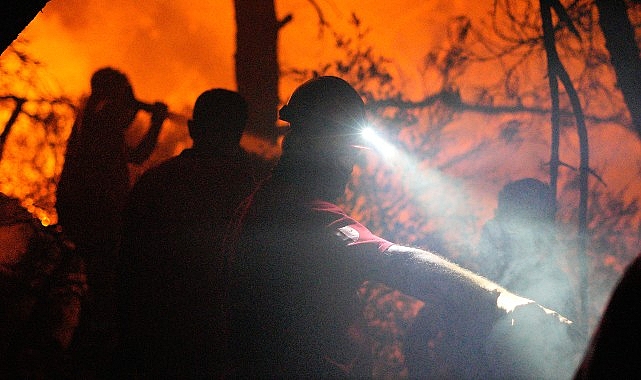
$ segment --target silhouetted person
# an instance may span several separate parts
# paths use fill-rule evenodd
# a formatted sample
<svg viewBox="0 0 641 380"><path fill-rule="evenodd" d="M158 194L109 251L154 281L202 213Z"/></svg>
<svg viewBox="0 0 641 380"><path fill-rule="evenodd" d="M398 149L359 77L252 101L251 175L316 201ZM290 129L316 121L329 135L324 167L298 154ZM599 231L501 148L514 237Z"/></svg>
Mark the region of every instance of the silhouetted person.
<svg viewBox="0 0 641 380"><path fill-rule="evenodd" d="M56 206L59 222L66 236L74 242L87 267L89 294L74 349L79 356L79 360L92 371L108 362L107 355L114 342L114 280L116 255L120 242L122 212L130 186L128 163L140 164L150 156L156 144L161 127L167 115L167 105L157 102L151 108L151 124L147 133L136 147L129 147L125 140L125 132L131 125L141 105L135 98L132 87L126 75L115 69L107 67L97 70L91 77L91 91L75 121L67 146L64 165L56 192Z"/></svg>
<svg viewBox="0 0 641 380"><path fill-rule="evenodd" d="M495 213L495 217L486 223L482 230L478 250L479 273L524 297L530 298L567 316L574 317L576 313L575 306L575 294L568 275L563 269L563 250L555 220L556 202L548 185L534 178L525 178L506 184L498 196L498 206Z"/></svg>
<svg viewBox="0 0 641 380"><path fill-rule="evenodd" d="M600 379L628 379L639 378L641 371L641 255L638 255L633 262L629 264L613 291L605 310L589 344L581 364L575 376L575 380Z"/></svg>
<svg viewBox="0 0 641 380"><path fill-rule="evenodd" d="M432 319L422 341L424 350L429 351L421 364L427 370L415 376L449 378L496 378L535 377L564 372L555 364L574 348L566 341L568 325L561 322L556 314L547 314L537 304L514 295L497 285L430 252L395 244L375 235L334 203L344 191L359 153L358 145L363 145L360 132L365 120L364 103L356 91L345 81L337 77L323 76L309 81L297 88L280 112L280 119L290 122L290 129L283 142L282 155L272 174L247 201L237 220L236 240L230 246L230 310L236 369L234 376L249 378L318 378L371 377L367 348L355 340L354 327L361 308L356 289L366 280L377 281L424 301ZM552 334L545 343L535 340ZM535 325L537 330L535 335L526 329ZM546 353L547 347L553 347L554 354ZM573 370L576 363L567 363Z"/></svg>
<svg viewBox="0 0 641 380"><path fill-rule="evenodd" d="M223 374L229 356L225 349L227 328L224 322L224 304L226 285L224 258L220 250L225 231L236 207L253 190L254 182L250 161L239 145L247 119L247 103L238 93L223 89L212 89L202 93L196 100L192 118L188 123L193 146L179 155L144 173L134 187L126 210L120 265L122 320L122 343L116 368L126 374L137 373L147 378L216 378Z"/></svg>

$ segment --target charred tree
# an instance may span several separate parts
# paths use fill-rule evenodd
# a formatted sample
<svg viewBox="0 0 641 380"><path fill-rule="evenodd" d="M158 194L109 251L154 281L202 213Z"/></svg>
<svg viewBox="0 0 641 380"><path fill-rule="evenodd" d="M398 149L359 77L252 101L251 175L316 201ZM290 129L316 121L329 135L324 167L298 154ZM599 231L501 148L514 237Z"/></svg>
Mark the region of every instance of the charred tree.
<svg viewBox="0 0 641 380"><path fill-rule="evenodd" d="M621 91L631 117L632 128L641 139L641 59L639 49L635 40L634 29L627 14L626 2L622 0L596 0L595 4L599 12L599 24L605 38L606 47L610 55L610 61L616 73L617 85Z"/></svg>
<svg viewBox="0 0 641 380"><path fill-rule="evenodd" d="M23 105L26 101L26 99L15 97L10 97L15 101L15 106L11 113L11 114L8 120L5 124L3 131L0 134L0 160L3 154L5 145L9 135L16 121L22 110Z"/></svg>
<svg viewBox="0 0 641 380"><path fill-rule="evenodd" d="M277 112L279 103L278 86L280 72L277 51L279 30L291 19L291 15L282 20L276 18L274 2L261 0L234 0L237 30L236 35L236 50L235 59L236 79L238 90L248 101L250 109L247 132L271 143L276 143L278 137L277 120Z"/></svg>
<svg viewBox="0 0 641 380"><path fill-rule="evenodd" d="M577 92L559 57L555 46L554 29L552 18L552 10L554 10L561 21L579 38L579 34L560 2L556 0L540 0L540 6L543 28L543 38L548 64L548 73L552 104L552 145L550 165L550 174L553 191L556 191L556 184L560 162L558 154L560 120L559 115L559 81L565 88L571 104L576 123L580 147L580 165L578 177L580 196L578 215L578 233L577 242L578 252L580 256L579 281L581 327L585 330L587 325L588 283L587 256L588 246L588 187L589 165L589 152L587 128L585 122L585 118Z"/></svg>

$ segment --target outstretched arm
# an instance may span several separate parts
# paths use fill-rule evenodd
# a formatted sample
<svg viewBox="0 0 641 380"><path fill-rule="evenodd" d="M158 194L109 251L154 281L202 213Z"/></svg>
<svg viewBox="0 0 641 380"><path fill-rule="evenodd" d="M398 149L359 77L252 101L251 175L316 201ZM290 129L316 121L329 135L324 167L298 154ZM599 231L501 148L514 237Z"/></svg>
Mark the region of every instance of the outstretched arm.
<svg viewBox="0 0 641 380"><path fill-rule="evenodd" d="M168 109L167 105L161 102L155 102L151 111L151 123L148 131L138 145L133 149L129 151L128 161L135 164L141 164L149 158L156 146L162 125L168 115Z"/></svg>
<svg viewBox="0 0 641 380"><path fill-rule="evenodd" d="M436 300L457 310L479 314L483 309L495 318L519 305L534 302L515 295L493 282L438 255L425 250L394 244L385 251L382 256L384 268L395 268L389 272L394 274L394 279L386 279L386 283L416 298L432 303Z"/></svg>
<svg viewBox="0 0 641 380"><path fill-rule="evenodd" d="M418 352L428 352L424 348L428 341L435 338L440 326L442 333L451 340L439 349L443 360L458 368L469 368L475 376L481 372L485 378L563 378L571 376L576 365L576 358L581 346L581 338L569 320L529 299L521 297L485 278L457 265L438 255L424 250L392 244L383 254L382 258L384 267L397 274L387 284L424 301L426 305L408 335L410 341L408 350L420 348ZM418 372L428 356L414 353L413 366L420 368L412 370Z"/></svg>

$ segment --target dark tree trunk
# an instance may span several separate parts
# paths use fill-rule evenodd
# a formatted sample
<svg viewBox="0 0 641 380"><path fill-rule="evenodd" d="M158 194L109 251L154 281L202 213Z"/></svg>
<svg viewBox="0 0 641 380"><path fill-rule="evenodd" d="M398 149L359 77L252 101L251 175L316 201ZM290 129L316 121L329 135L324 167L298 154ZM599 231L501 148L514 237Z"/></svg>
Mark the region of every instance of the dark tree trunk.
<svg viewBox="0 0 641 380"><path fill-rule="evenodd" d="M557 53L551 9L555 10L560 19L569 20L566 11L558 0L541 0L540 5L544 36L544 44L548 61L548 71L552 101L552 152L550 164L551 182L554 186L553 190L556 195L556 184L560 162L558 155L559 121L559 97L558 85L560 81L563 85L569 98L576 121L580 153L580 165L578 177L580 196L578 214L578 226L577 247L579 258L579 292L580 298L579 327L586 332L588 324L586 318L588 314L588 289L589 285L588 270L588 246L589 242L588 229L588 201L589 145L587 129L584 115L578 94L570 78ZM567 26L577 35L576 28L569 22Z"/></svg>
<svg viewBox="0 0 641 380"><path fill-rule="evenodd" d="M35 0L27 1L21 0L19 1L3 1L0 7L0 50L3 51L15 40L22 31L33 19L37 14L48 2L48 0Z"/></svg>
<svg viewBox="0 0 641 380"><path fill-rule="evenodd" d="M632 120L632 127L641 139L641 59L639 55L639 49L635 41L634 31L627 14L625 0L595 0L599 13L599 23L606 41L606 47L610 54L611 61L616 73L617 83L623 95Z"/></svg>
<svg viewBox="0 0 641 380"><path fill-rule="evenodd" d="M278 94L279 66L277 53L278 33L282 23L277 20L273 1L261 0L234 0L237 26L235 65L238 90L247 100L250 105L250 112L247 133L263 138L272 143L276 142L278 136L276 124L279 101Z"/></svg>

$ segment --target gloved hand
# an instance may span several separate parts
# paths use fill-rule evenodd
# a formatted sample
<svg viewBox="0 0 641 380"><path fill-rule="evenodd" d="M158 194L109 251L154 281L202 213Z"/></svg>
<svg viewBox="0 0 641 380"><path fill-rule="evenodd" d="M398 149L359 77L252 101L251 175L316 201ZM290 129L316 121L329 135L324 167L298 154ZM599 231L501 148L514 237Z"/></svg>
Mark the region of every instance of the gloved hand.
<svg viewBox="0 0 641 380"><path fill-rule="evenodd" d="M169 113L168 111L168 107L165 103L161 102L155 102L151 109L151 121L152 125L159 125L163 123L165 119L167 119Z"/></svg>

